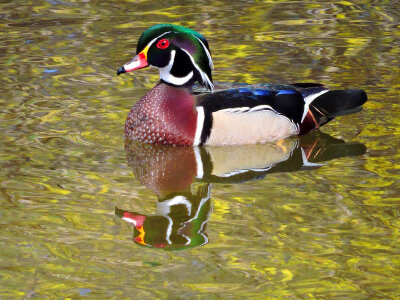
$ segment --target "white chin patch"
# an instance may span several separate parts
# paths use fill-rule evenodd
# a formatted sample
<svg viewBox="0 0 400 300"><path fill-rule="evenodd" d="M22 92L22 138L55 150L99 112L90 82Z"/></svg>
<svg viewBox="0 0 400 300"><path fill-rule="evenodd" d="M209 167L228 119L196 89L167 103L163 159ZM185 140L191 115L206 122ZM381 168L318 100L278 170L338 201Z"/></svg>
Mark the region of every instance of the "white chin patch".
<svg viewBox="0 0 400 300"><path fill-rule="evenodd" d="M188 75L187 75L183 77L177 77L171 74L170 72L174 63L176 52L175 50L172 50L170 60L167 66L163 67L164 68L159 68L160 72L160 78L164 81L178 86L183 85L190 81L193 77L194 74L192 70Z"/></svg>

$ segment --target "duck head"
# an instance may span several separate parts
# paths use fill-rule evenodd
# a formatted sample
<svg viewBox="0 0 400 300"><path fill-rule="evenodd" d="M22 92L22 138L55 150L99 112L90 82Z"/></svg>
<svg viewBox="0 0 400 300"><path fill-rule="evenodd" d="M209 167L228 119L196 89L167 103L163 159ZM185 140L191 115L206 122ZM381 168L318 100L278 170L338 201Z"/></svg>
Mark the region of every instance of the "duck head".
<svg viewBox="0 0 400 300"><path fill-rule="evenodd" d="M136 56L129 62L117 70L117 75L150 66L158 68L160 73L160 79L168 84L175 86L192 86L196 81L209 90L213 90L212 77L213 64L207 40L199 33L191 29L181 26L169 24L160 24L151 27L144 32L139 39L137 46Z"/></svg>

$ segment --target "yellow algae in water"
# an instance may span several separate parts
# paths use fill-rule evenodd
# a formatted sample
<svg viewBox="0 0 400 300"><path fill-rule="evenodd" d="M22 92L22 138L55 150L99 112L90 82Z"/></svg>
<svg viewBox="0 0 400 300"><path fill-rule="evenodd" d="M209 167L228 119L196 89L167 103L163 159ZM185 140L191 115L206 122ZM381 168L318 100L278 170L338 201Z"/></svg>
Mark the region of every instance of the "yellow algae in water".
<svg viewBox="0 0 400 300"><path fill-rule="evenodd" d="M283 281L289 281L293 279L293 274L290 270L286 269L283 269L279 271L283 274L282 282Z"/></svg>
<svg viewBox="0 0 400 300"><path fill-rule="evenodd" d="M256 263L252 263L251 265L251 269L259 273L261 273L266 276L270 278L277 274L277 272L278 272L276 267L261 267Z"/></svg>
<svg viewBox="0 0 400 300"><path fill-rule="evenodd" d="M338 3L346 6L350 6L354 5L354 4L348 1L339 1Z"/></svg>
<svg viewBox="0 0 400 300"><path fill-rule="evenodd" d="M55 123L60 121L62 119L57 115L60 113L64 111L64 109L60 109L62 110L54 110L50 111L45 115L42 117L41 118L41 122L44 123Z"/></svg>
<svg viewBox="0 0 400 300"><path fill-rule="evenodd" d="M357 38L354 37L350 38L346 38L345 40L348 44L349 45L344 54L344 56L354 56L358 55L358 53L370 44L370 39L368 38Z"/></svg>
<svg viewBox="0 0 400 300"><path fill-rule="evenodd" d="M53 187L50 185L43 183L36 183L43 186L47 188L48 191L54 193L63 195L67 195L71 193L70 191L66 190L61 188Z"/></svg>

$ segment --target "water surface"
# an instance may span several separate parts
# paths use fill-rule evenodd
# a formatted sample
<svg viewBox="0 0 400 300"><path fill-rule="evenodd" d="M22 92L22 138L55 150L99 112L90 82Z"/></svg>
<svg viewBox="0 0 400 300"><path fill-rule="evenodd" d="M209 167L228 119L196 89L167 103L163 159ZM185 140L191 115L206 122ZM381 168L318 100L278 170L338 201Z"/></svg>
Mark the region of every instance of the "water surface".
<svg viewBox="0 0 400 300"><path fill-rule="evenodd" d="M398 1L277 1L241 2L175 1L163 2L137 1L52 1L3 1L0 5L0 179L0 297L5 299L46 298L129 298L133 297L184 298L212 297L217 298L258 297L281 298L384 298L395 299L400 297L400 187L399 172L400 14ZM123 139L123 125L129 108L158 80L155 70L149 69L117 78L115 70L133 57L138 37L146 27L163 22L170 22L190 27L204 34L210 44L215 66L214 80L230 82L321 82L335 88L363 87L370 97L363 112L338 119L325 126L322 131L351 145L365 145L366 154L348 155L347 147L340 147L336 156L325 159L320 166L303 168L300 147L288 156L286 169L233 180L196 180L197 171L180 187L192 195L199 195L204 218L195 219L207 224L201 231L196 222L188 223L185 233L199 232L200 242L180 250L137 243L135 229L118 215L121 210L154 217L160 199L167 193L154 179L162 167L154 168L145 182L132 163ZM263 147L258 152L274 154L274 166L281 167L284 162L281 149ZM224 161L218 174L237 172L242 168L229 166ZM207 150L214 159L225 155Z"/></svg>

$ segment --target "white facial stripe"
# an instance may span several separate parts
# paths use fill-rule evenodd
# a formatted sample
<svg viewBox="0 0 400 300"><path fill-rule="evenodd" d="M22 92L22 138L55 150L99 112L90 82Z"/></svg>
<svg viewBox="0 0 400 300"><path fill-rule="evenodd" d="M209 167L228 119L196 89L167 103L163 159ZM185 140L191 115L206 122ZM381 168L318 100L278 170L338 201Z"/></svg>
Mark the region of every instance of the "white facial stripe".
<svg viewBox="0 0 400 300"><path fill-rule="evenodd" d="M213 62L211 57L210 53L207 48L202 41L202 40L197 37L196 37L202 46L207 55L209 63L209 65L212 71L213 70L214 70Z"/></svg>
<svg viewBox="0 0 400 300"><path fill-rule="evenodd" d="M200 106L198 106L197 108L196 106L197 114L197 120L195 136L193 145L196 146L198 146L201 142L201 135L203 128L205 116L204 111L204 107Z"/></svg>
<svg viewBox="0 0 400 300"><path fill-rule="evenodd" d="M204 83L206 83L210 88L212 92L213 90L213 84L208 77L208 75L201 70L201 69L196 63L193 58L190 54L189 52L184 49L181 49L188 55L191 60L192 63L198 71L202 78L203 82Z"/></svg>
<svg viewBox="0 0 400 300"><path fill-rule="evenodd" d="M173 76L170 72L173 65L176 52L174 49L171 53L171 57L168 65L163 68L159 68L160 72L160 78L167 82L171 83L175 85L183 85L189 81L193 76L193 71L189 73L189 74L182 78ZM209 79L207 74L203 72L195 62L192 56L184 49L181 49L188 54L193 64L200 74L202 78L203 83L209 86L211 93L213 90L213 84ZM196 37L202 46L205 51L207 55L210 67L213 71L214 68L210 53L207 48L201 40L197 37ZM146 46L150 48L151 46L156 40L173 31L168 31L158 36L149 42ZM128 68L124 64L125 69ZM131 63L130 61L127 65Z"/></svg>
<svg viewBox="0 0 400 300"><path fill-rule="evenodd" d="M135 58L131 60L131 61L124 65L125 71L128 72L133 70L137 68L140 64L140 60L137 55ZM167 32L166 32L158 36L149 42L145 48L144 49L147 47L150 48L151 45L159 38L171 32L171 31Z"/></svg>
<svg viewBox="0 0 400 300"><path fill-rule="evenodd" d="M167 32L166 32L158 36L152 40L147 44L147 47L151 48L150 47L156 40L165 35L173 31L169 31Z"/></svg>
<svg viewBox="0 0 400 300"><path fill-rule="evenodd" d="M160 78L167 82L171 83L175 85L183 85L189 81L193 76L193 71L184 77L180 78L181 77L176 77L169 73L173 65L176 52L174 49L171 53L171 57L168 65L163 68L159 68L160 72ZM198 71L202 78L203 83L205 83L209 87L212 93L214 87L207 74L203 72L200 68L195 62L192 56L184 49L181 49L188 54L193 64ZM207 48L201 40L197 37L196 37L202 46L205 51L207 55L210 67L213 71L214 67L210 53ZM151 46L156 40L173 31L168 31L158 36L149 42L146 46L150 48ZM124 64L125 69L128 67ZM131 63L130 61L127 65Z"/></svg>
<svg viewBox="0 0 400 300"><path fill-rule="evenodd" d="M309 109L309 105L318 97L323 94L329 91L327 88L326 90L322 90L321 92L314 94L309 95L309 96L304 99L305 102L303 115L301 121L302 122L304 121L305 117L307 114Z"/></svg>
<svg viewBox="0 0 400 300"><path fill-rule="evenodd" d="M192 79L193 75L193 71L192 71L187 75L184 77L177 77L173 76L170 72L174 63L175 56L176 54L176 50L172 50L170 60L167 66L163 68L159 68L160 72L160 78L166 82L176 85L180 86L186 84L188 81Z"/></svg>

